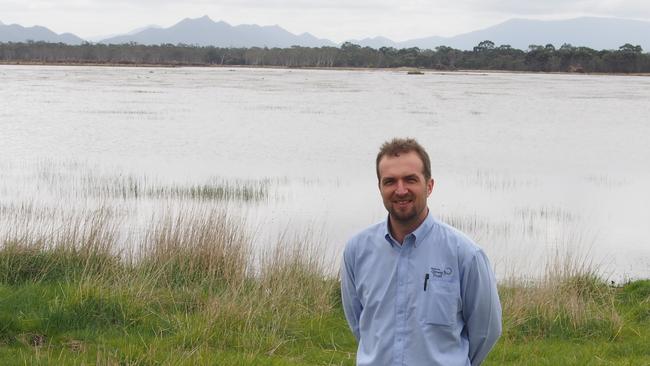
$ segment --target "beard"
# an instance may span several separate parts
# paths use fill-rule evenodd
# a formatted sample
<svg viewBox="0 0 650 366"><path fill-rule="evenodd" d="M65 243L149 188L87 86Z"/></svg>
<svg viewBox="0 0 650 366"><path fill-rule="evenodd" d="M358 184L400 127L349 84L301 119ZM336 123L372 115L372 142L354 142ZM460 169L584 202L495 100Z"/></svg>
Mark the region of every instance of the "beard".
<svg viewBox="0 0 650 366"><path fill-rule="evenodd" d="M403 212L396 210L391 210L390 209L389 214L391 218L398 222L404 223L408 223L412 221L418 217L418 213L413 209L405 212Z"/></svg>
<svg viewBox="0 0 650 366"><path fill-rule="evenodd" d="M409 223L418 218L420 213L417 210L417 208L414 201L411 206L404 210L402 210L397 207L391 201L386 207L389 214L391 218L395 221L402 223Z"/></svg>

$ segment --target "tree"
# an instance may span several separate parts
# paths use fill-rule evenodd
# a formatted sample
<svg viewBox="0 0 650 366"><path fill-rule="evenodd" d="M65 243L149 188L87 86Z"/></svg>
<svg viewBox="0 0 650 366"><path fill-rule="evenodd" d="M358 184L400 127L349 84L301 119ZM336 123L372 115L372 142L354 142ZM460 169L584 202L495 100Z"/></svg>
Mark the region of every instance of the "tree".
<svg viewBox="0 0 650 366"><path fill-rule="evenodd" d="M628 53L641 54L643 51L641 46L637 45L635 46L629 43L627 43L619 47L619 51L626 53Z"/></svg>
<svg viewBox="0 0 650 366"><path fill-rule="evenodd" d="M474 52L481 52L490 50L494 49L495 45L494 42L493 42L489 40L483 40L485 41L481 41L477 46L476 45L473 49Z"/></svg>
<svg viewBox="0 0 650 366"><path fill-rule="evenodd" d="M345 52L357 50L361 48L361 46L348 41L346 41L340 46L341 50Z"/></svg>
<svg viewBox="0 0 650 366"><path fill-rule="evenodd" d="M286 48L224 48L177 44L144 45L133 43L107 45L86 43L74 46L61 43L35 42L0 42L0 60L11 62L27 61L49 63L72 63L79 62L125 64L195 65L221 64L226 65L267 65L297 67L309 66L324 67L342 66L357 67L397 67L404 66L449 69L463 68L468 69L515 70L526 71L567 71L631 73L636 72L650 72L650 53L643 53L641 46L627 43L614 50L595 50L585 47L575 47L567 43L556 49L551 45L530 45L526 52L507 45L494 46L493 42L486 40L478 44L473 50L464 51L441 45L434 50L421 50L416 47L399 49L385 46L377 50L348 42L339 47L323 47L317 48L297 46Z"/></svg>
<svg viewBox="0 0 650 366"><path fill-rule="evenodd" d="M619 67L617 71L628 72L639 72L640 68L639 66L641 62L642 50L641 46L637 45L635 46L631 44L627 43L619 47L618 55L614 55L615 62Z"/></svg>
<svg viewBox="0 0 650 366"><path fill-rule="evenodd" d="M563 43L560 48L561 51L570 51L574 49L576 47L574 47L569 43Z"/></svg>

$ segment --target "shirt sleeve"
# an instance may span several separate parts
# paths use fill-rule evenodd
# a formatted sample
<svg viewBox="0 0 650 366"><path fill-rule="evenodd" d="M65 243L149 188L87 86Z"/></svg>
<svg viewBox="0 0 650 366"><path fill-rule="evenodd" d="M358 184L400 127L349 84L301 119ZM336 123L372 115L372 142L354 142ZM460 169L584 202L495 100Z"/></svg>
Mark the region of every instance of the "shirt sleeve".
<svg viewBox="0 0 650 366"><path fill-rule="evenodd" d="M360 300L357 294L355 283L354 263L354 259L349 243L344 252L341 269L341 289L343 309L349 326L358 342L360 338L359 323L362 307Z"/></svg>
<svg viewBox="0 0 650 366"><path fill-rule="evenodd" d="M468 262L463 275L462 293L463 297L463 316L469 340L469 358L472 366L481 364L500 337L502 329L502 312L494 274L492 270L488 259L482 250L478 250Z"/></svg>

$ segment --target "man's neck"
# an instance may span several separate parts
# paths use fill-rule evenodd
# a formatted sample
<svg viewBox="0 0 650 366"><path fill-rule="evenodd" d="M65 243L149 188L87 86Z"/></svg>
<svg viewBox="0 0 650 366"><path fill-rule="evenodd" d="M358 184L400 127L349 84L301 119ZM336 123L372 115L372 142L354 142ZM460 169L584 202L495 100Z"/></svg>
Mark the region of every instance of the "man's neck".
<svg viewBox="0 0 650 366"><path fill-rule="evenodd" d="M395 220L389 215L389 227L391 234L396 241L401 245L403 242L405 237L417 229L424 221L428 215L429 209L427 208L424 212L424 214L408 222L402 222Z"/></svg>

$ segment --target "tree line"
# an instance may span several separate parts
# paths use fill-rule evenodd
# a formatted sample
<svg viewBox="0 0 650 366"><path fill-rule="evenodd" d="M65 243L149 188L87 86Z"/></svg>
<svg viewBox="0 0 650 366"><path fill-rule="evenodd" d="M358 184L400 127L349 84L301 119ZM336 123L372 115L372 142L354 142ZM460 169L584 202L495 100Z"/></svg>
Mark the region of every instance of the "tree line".
<svg viewBox="0 0 650 366"><path fill-rule="evenodd" d="M481 42L471 50L460 50L445 46L440 46L433 49L383 47L375 49L347 42L338 47L309 47L293 46L289 48L227 48L179 44L143 45L134 43L124 44L90 44L74 45L40 42L0 43L0 62L9 63L84 64L193 66L227 65L298 67L317 67L388 68L406 67L442 70L494 70L517 71L569 72L632 73L650 73L650 53L644 53L640 45L625 44L614 50L597 50L565 44L558 48L551 45L530 45L527 50L520 50L507 45L496 46L494 42L487 40Z"/></svg>

